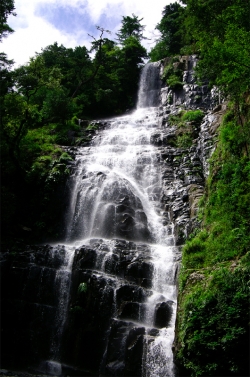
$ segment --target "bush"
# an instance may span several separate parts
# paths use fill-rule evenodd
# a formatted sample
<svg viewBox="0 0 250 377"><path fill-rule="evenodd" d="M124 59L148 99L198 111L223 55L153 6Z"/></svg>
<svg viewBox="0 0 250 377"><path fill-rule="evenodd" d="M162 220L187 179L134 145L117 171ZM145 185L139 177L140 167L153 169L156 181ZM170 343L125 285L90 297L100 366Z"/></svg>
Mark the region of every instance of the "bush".
<svg viewBox="0 0 250 377"><path fill-rule="evenodd" d="M188 133L184 134L182 134L177 136L177 140L176 143L177 147L183 148L187 148L191 147L193 140L192 135Z"/></svg>
<svg viewBox="0 0 250 377"><path fill-rule="evenodd" d="M182 121L192 121L196 123L200 123L204 116L204 113L200 110L190 110L182 115Z"/></svg>
<svg viewBox="0 0 250 377"><path fill-rule="evenodd" d="M240 266L233 272L226 268L222 268L211 273L209 277L210 284L206 288L203 286L204 280L193 288L192 293L187 296L185 300L183 318L181 331L184 346L178 355L184 362L185 368L192 371L191 376L245 376L248 368L248 319L249 301L250 297L248 289L250 268L243 268Z"/></svg>
<svg viewBox="0 0 250 377"><path fill-rule="evenodd" d="M162 80L166 82L166 83L171 89L176 90L182 89L183 85L182 79L183 75L183 71L181 69L175 68L173 64L175 59L176 58L171 58L169 64L165 66L163 72L162 76ZM179 58L176 59L179 61Z"/></svg>
<svg viewBox="0 0 250 377"><path fill-rule="evenodd" d="M176 74L174 74L172 75L168 78L166 82L170 89L177 90L179 90L183 88L183 83Z"/></svg>

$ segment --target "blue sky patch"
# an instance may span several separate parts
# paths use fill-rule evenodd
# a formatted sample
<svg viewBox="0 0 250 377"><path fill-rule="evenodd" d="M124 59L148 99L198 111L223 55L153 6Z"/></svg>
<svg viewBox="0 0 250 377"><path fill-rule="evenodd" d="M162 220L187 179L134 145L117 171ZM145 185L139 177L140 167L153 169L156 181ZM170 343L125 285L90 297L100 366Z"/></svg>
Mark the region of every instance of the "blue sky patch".
<svg viewBox="0 0 250 377"><path fill-rule="evenodd" d="M64 6L53 4L43 3L39 3L35 10L35 15L40 17L44 19L51 24L57 29L62 32L69 34L74 34L82 30L94 36L100 35L96 28L96 24L101 27L102 27L111 31L119 25L122 17L115 12L109 8L107 13L102 13L98 21L94 24L89 14L85 5L81 5L78 9L69 5L68 6Z"/></svg>
<svg viewBox="0 0 250 377"><path fill-rule="evenodd" d="M68 6L62 6L54 4L40 3L36 8L35 15L40 17L44 19L51 24L57 29L63 32L70 34L74 34L81 30L85 30L88 32L94 32L95 28L91 20L89 15L84 7L80 7L83 9L78 9L74 7Z"/></svg>

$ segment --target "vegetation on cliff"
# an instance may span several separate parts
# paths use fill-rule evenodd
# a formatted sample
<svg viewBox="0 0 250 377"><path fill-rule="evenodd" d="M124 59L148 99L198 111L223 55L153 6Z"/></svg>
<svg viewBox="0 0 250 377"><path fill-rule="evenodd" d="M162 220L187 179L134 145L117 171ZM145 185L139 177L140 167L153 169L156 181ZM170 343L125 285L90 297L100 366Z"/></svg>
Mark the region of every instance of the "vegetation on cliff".
<svg viewBox="0 0 250 377"><path fill-rule="evenodd" d="M92 47L89 52L85 46L79 46L73 49L60 46L56 43L45 48L26 64L16 69L12 69L13 63L4 53L0 55L1 71L1 91L0 95L1 117L2 222L2 236L9 242L17 237L22 238L55 236L57 232L55 226L62 214L63 209L61 204L64 194L63 184L70 170L71 157L63 147L77 145L88 142L92 135L88 120L122 113L135 105L137 88L141 67L147 52L140 42L143 37L143 26L136 15L123 17L121 29L118 34L120 44L107 38L109 31L97 26L99 38L92 37ZM8 15L14 12L14 1L6 1L1 8L1 37L11 31L6 22Z"/></svg>
<svg viewBox="0 0 250 377"><path fill-rule="evenodd" d="M249 317L250 235L249 223L250 215L250 164L249 157L246 151L250 144L249 121L250 117L249 110L245 114L247 120L242 127L235 115L235 105L231 104L219 131L219 140L215 151L210 161L210 174L206 186L206 192L200 203L200 214L201 228L192 234L184 246L183 251L182 267L179 282L179 306L177 326L176 352L177 360L181 367L181 375L204 376L246 376L248 372L249 330Z"/></svg>

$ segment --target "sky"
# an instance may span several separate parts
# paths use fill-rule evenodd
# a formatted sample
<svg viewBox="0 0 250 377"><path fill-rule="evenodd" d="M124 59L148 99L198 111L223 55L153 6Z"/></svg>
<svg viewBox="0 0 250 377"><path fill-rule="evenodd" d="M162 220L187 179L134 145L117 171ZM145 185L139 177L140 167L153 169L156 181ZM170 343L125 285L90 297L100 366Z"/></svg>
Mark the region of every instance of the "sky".
<svg viewBox="0 0 250 377"><path fill-rule="evenodd" d="M140 22L146 26L144 35L151 40L146 40L141 43L149 50L152 47L157 36L156 25L161 20L163 8L174 0L155 0L151 1L143 0L81 0L15 0L15 10L16 16L9 16L7 23L16 31L2 41L0 51L6 53L9 59L15 60L15 67L27 63L31 57L35 56L35 52L40 52L43 48L56 42L63 45L68 48L72 48L85 45L88 49L92 40L91 36L98 37L97 25L111 31L111 35L107 34L103 36L112 39L116 38L116 33L121 27L122 16L132 16L132 14L144 19Z"/></svg>

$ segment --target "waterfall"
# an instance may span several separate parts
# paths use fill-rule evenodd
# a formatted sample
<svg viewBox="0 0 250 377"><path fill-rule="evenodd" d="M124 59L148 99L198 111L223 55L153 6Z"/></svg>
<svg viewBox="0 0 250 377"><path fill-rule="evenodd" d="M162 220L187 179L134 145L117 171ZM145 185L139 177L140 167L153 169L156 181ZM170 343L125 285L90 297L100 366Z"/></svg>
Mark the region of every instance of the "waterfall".
<svg viewBox="0 0 250 377"><path fill-rule="evenodd" d="M31 373L61 376L93 376L174 377L176 374L172 351L174 337L176 310L176 279L179 262L181 258L180 247L197 225L197 204L203 192L208 162L213 149L212 137L215 123L220 121L221 113L207 112L201 125L188 123L188 132L193 139L191 147L184 147L178 140L181 128L169 121L170 116L179 114L182 109L211 108L217 103L205 84L202 88L195 84L193 66L197 59L192 57L180 57L183 69L183 89L174 91L166 86L162 88L159 74L162 66L158 63L150 63L143 68L139 85L137 108L132 114L96 122L101 125L89 145L82 147L65 147L75 158L65 189L66 196L64 238L60 245L27 245L13 248L14 252L1 253L0 263L2 279L5 283L2 288L2 363L4 367ZM172 96L175 103L170 104Z"/></svg>
<svg viewBox="0 0 250 377"><path fill-rule="evenodd" d="M75 254L80 255L83 246L91 250L93 260L89 276L105 280L107 289L112 289L112 304L111 317L106 334L105 345L99 372L101 376L120 375L128 375L150 377L174 377L174 369L172 351L176 305L176 297L175 276L177 265L175 258L176 250L172 224L163 220L161 204L162 178L162 168L163 162L156 148L151 142L152 135L159 127L158 121L160 82L159 73L160 67L159 63L146 64L142 72L139 86L137 110L133 114L114 118L108 122L108 127L96 136L89 148L79 147L76 156L76 167L70 179L71 199L67 216L66 242L78 248ZM123 298L121 295L122 289L127 292ZM135 361L128 358L140 358ZM141 292L141 299L136 297ZM101 303L106 300L102 296ZM135 368L131 363L138 364ZM132 288L134 293L128 293ZM132 350L137 347L137 351Z"/></svg>
<svg viewBox="0 0 250 377"><path fill-rule="evenodd" d="M159 106L159 98L161 85L160 74L160 62L151 63L146 65L143 70L141 74L138 93L138 97L137 108L143 108Z"/></svg>
<svg viewBox="0 0 250 377"><path fill-rule="evenodd" d="M150 63L143 68L139 85L137 109L133 113L103 121L105 127L96 134L90 145L83 147L73 147L75 158L67 184L69 198L65 212L65 237L60 245L28 245L18 253L5 253L2 261L5 285L3 305L4 310L3 343L5 347L4 364L25 372L58 376L92 376L175 377L172 349L176 311L176 273L178 266L179 248L176 244L176 216L181 210L180 221L188 218L189 206L183 200L185 189L175 172L162 156L168 152L170 160L182 152L161 146L171 132L171 127L164 131L162 124L162 110L159 106L161 83L159 77L160 63Z"/></svg>

